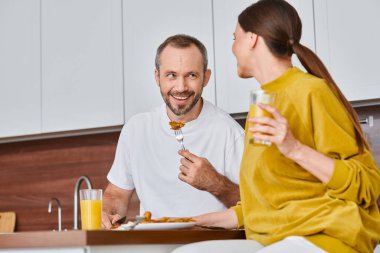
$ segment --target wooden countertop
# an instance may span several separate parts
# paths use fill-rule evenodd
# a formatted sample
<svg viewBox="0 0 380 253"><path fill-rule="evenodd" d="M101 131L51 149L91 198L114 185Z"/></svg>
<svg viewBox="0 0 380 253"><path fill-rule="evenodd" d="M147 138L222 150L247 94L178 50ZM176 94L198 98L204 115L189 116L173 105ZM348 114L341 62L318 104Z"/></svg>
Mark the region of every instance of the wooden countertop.
<svg viewBox="0 0 380 253"><path fill-rule="evenodd" d="M1 248L22 248L45 247L73 247L88 246L111 245L134 244L184 244L206 240L229 239L245 239L245 235L244 230L217 230L195 227L190 229L151 231L109 231L105 230L99 231L88 231L74 230L58 232L52 231L47 231L25 232L5 234L0 234L0 242Z"/></svg>

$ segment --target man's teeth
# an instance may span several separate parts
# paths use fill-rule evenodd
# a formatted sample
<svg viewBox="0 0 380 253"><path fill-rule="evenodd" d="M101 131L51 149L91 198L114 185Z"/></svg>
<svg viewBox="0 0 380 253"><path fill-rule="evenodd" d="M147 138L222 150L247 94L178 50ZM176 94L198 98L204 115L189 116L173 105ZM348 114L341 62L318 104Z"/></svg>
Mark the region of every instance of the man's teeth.
<svg viewBox="0 0 380 253"><path fill-rule="evenodd" d="M188 97L189 96L183 97L173 96L175 99L180 100L186 100Z"/></svg>

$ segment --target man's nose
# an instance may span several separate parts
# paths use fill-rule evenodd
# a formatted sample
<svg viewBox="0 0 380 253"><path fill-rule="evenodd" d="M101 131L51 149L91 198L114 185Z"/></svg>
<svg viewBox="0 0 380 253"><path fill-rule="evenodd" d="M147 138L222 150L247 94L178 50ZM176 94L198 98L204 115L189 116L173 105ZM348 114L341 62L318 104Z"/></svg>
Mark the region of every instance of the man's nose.
<svg viewBox="0 0 380 253"><path fill-rule="evenodd" d="M176 89L178 92L182 92L187 91L188 87L187 85L186 78L184 77L180 77L182 78L178 78L176 84Z"/></svg>

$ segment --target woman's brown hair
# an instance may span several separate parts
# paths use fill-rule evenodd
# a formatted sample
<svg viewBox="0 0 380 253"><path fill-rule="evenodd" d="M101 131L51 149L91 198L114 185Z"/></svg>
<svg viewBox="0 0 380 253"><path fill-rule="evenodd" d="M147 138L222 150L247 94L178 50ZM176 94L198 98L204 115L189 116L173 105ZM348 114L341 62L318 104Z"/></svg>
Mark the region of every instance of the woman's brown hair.
<svg viewBox="0 0 380 253"><path fill-rule="evenodd" d="M355 134L360 154L366 149L370 150L369 145L361 128L357 114L338 87L325 66L315 53L308 48L300 44L302 29L302 23L297 12L290 4L283 0L261 0L248 7L239 15L238 20L239 24L245 32L252 32L262 37L272 53L278 57L285 58L290 57L294 52L302 64L309 73L320 78L324 79L330 88L346 109L348 115L352 122L355 129Z"/></svg>

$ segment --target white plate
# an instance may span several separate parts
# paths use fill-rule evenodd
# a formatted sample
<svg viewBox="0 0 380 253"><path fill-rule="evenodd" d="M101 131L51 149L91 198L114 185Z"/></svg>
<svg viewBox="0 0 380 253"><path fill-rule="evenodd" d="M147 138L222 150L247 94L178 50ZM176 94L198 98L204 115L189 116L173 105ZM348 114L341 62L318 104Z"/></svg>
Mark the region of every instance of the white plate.
<svg viewBox="0 0 380 253"><path fill-rule="evenodd" d="M177 229L193 227L195 224L195 222L170 222L166 223L142 223L137 225L134 229L135 230L164 230ZM130 229L130 225L126 224L122 224L119 230L128 230Z"/></svg>

